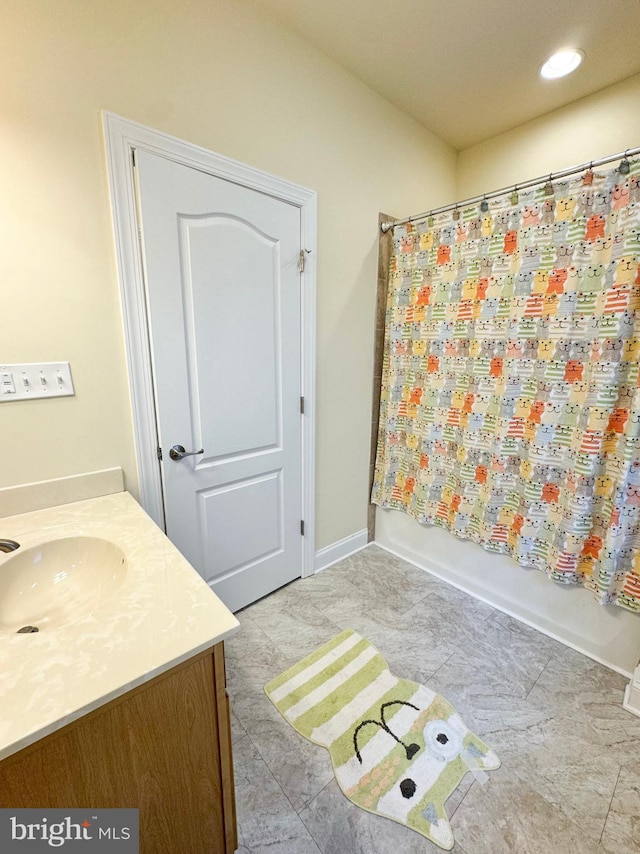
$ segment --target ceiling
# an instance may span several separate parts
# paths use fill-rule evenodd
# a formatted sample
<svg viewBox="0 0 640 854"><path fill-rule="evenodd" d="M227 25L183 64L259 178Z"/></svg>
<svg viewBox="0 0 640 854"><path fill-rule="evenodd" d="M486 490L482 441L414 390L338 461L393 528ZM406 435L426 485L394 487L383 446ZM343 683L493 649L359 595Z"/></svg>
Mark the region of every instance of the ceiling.
<svg viewBox="0 0 640 854"><path fill-rule="evenodd" d="M253 0L258 7L265 10L456 149L461 150L640 72L640 0ZM569 77L553 81L543 81L538 69L551 53L564 47L579 47L587 54L581 67Z"/></svg>

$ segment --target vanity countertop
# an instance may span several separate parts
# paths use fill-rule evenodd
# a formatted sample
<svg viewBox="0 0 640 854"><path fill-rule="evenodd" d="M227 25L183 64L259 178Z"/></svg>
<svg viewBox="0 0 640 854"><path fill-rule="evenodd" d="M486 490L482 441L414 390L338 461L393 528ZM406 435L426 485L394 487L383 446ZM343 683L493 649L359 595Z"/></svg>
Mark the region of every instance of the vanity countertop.
<svg viewBox="0 0 640 854"><path fill-rule="evenodd" d="M63 534L98 537L115 542L126 555L127 571L121 586L94 611L60 628L44 628L37 633L23 634L0 632L0 759L5 758L228 637L239 625L238 621L132 497L123 492L0 519L0 536L19 541L22 548ZM0 554L0 573L4 562L12 556Z"/></svg>

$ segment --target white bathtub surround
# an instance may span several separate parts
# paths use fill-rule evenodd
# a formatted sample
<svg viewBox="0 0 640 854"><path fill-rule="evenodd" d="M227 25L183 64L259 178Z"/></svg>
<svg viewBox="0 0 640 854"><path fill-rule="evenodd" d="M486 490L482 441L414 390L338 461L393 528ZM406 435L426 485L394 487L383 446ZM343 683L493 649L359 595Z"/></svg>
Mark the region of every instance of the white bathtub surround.
<svg viewBox="0 0 640 854"><path fill-rule="evenodd" d="M625 696L623 704L623 707L634 714L640 717L640 663L635 670L631 681L625 691Z"/></svg>
<svg viewBox="0 0 640 854"><path fill-rule="evenodd" d="M122 492L1 519L3 537L15 539L24 549L41 542L68 535L95 537L112 541L126 556L126 573L119 587L90 614L80 614L75 622L30 634L0 633L0 760L15 752L227 638L239 625L236 619L129 494ZM0 567L13 556L0 554Z"/></svg>
<svg viewBox="0 0 640 854"><path fill-rule="evenodd" d="M107 469L43 481L0 488L0 517L21 514L124 491L124 471L119 467Z"/></svg>

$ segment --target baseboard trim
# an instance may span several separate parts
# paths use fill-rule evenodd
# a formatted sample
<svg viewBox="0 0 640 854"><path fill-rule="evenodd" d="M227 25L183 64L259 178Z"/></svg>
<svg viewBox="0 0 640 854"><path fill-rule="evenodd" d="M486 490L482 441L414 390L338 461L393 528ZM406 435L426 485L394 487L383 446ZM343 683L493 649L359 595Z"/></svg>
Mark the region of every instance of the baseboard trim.
<svg viewBox="0 0 640 854"><path fill-rule="evenodd" d="M517 612L517 610L505 607L503 603L495 601L490 597L481 595L478 591L464 585L453 579L437 565L418 562L414 557L376 541L375 545L391 554L404 560L416 567L434 576L456 588L531 627L572 649L628 678L632 678L632 673L596 655L592 652L577 645L560 634L554 632ZM630 707L626 707L630 712L635 710Z"/></svg>
<svg viewBox="0 0 640 854"><path fill-rule="evenodd" d="M368 532L366 528L331 544L315 552L314 572L317 573L361 550L368 545Z"/></svg>

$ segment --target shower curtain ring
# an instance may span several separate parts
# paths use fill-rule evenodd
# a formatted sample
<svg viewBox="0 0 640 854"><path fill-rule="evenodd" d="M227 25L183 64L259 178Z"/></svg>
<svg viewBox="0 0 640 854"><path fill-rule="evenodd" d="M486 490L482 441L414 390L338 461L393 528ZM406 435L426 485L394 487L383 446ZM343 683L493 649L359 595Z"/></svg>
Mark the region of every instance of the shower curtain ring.
<svg viewBox="0 0 640 854"><path fill-rule="evenodd" d="M594 176L593 169L593 161L590 161L589 166L587 170L583 176L583 185L588 186L593 183Z"/></svg>
<svg viewBox="0 0 640 854"><path fill-rule="evenodd" d="M630 149L626 149L622 160L619 165L618 170L619 174L624 175L628 175L630 171L630 163L627 157L627 153Z"/></svg>

